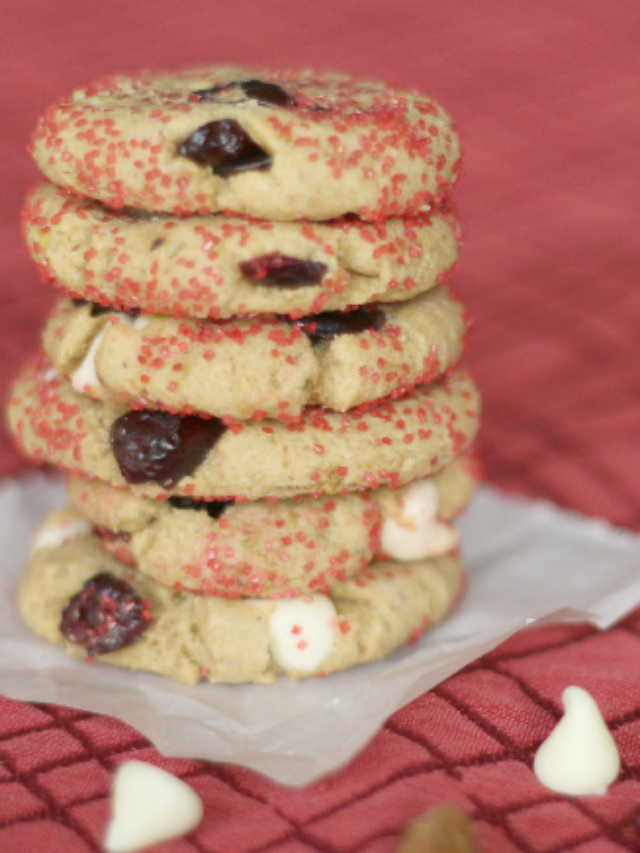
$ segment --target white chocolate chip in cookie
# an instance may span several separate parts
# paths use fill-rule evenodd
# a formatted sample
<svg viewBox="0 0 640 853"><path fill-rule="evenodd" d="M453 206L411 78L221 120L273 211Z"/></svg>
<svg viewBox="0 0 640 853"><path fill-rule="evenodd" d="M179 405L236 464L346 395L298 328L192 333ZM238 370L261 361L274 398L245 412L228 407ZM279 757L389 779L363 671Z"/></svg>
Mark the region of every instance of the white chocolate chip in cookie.
<svg viewBox="0 0 640 853"><path fill-rule="evenodd" d="M82 393L91 388L101 385L95 366L95 357L104 337L106 326L104 326L98 334L94 338L79 368L75 370L71 377L71 382L74 388L77 392Z"/></svg>
<svg viewBox="0 0 640 853"><path fill-rule="evenodd" d="M43 373L42 378L45 382L51 382L61 377L57 371L53 366L50 366L45 369Z"/></svg>
<svg viewBox="0 0 640 853"><path fill-rule="evenodd" d="M67 518L63 512L52 517L37 533L32 546L32 553L44 549L57 548L89 533L91 529L89 522L84 519L76 517Z"/></svg>
<svg viewBox="0 0 640 853"><path fill-rule="evenodd" d="M148 318L142 315L140 315L131 323L132 327L137 330L143 330L149 323ZM126 317L127 315L120 314L121 317Z"/></svg>
<svg viewBox="0 0 640 853"><path fill-rule="evenodd" d="M71 382L75 390L80 393L102 385L95 366L96 355L102 343L107 327L106 323L93 340L80 366L71 376ZM134 319L128 314L120 312L115 312L109 322L114 322L113 318L117 318L117 322L130 326L137 330L142 330L148 325L149 321L145 316L139 316Z"/></svg>
<svg viewBox="0 0 640 853"><path fill-rule="evenodd" d="M405 561L430 557L446 553L456 546L458 539L458 532L452 526L441 521L437 518L439 497L438 490L434 483L426 479L409 485L398 491L399 506L389 513L385 513L381 536L382 550L392 558Z"/></svg>
<svg viewBox="0 0 640 853"><path fill-rule="evenodd" d="M333 603L326 595L315 593L314 594L277 602L269 623L269 638L270 650L275 661L284 669L307 673L313 672L329 657L334 645L337 614Z"/></svg>

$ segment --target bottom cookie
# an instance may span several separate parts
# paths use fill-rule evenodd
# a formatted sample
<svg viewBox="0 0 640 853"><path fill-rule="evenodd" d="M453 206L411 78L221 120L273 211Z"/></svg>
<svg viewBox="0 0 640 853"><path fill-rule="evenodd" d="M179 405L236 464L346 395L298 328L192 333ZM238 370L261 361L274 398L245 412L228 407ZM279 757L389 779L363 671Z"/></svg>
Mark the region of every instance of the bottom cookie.
<svg viewBox="0 0 640 853"><path fill-rule="evenodd" d="M450 556L406 563L379 560L354 579L334 585L330 596L317 593L284 601L232 600L175 591L154 581L105 553L91 536L76 538L64 545L36 550L19 586L18 605L23 620L38 636L64 647L69 656L102 660L118 666L155 672L191 685L201 680L230 683L272 683L280 673L294 679L326 674L382 658L446 616L464 588L464 573L457 557ZM80 517L68 510L67 521L71 525Z"/></svg>

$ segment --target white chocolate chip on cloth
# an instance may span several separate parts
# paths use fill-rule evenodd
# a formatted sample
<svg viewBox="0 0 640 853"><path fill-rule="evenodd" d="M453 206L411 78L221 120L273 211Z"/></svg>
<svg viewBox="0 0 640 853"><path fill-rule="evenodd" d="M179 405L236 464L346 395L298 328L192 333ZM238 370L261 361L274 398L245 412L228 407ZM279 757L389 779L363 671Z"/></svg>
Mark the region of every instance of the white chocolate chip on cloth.
<svg viewBox="0 0 640 853"><path fill-rule="evenodd" d="M581 687L574 685L564 689L562 696L565 714L536 752L533 765L534 772L541 783L551 790L570 796L606 795L608 787L614 783L620 773L621 761L617 745L593 696Z"/></svg>
<svg viewBox="0 0 640 853"><path fill-rule="evenodd" d="M38 636L63 647L70 656L96 659L119 666L152 671L191 685L199 681L272 683L279 673L295 679L341 670L381 658L444 618L462 591L465 577L458 560L451 556L409 563L377 562L356 578L336 585L328 596L317 593L290 601L234 600L174 591L125 566L100 548L92 537L83 537L60 547L37 551L20 581L18 604L23 620Z"/></svg>
<svg viewBox="0 0 640 853"><path fill-rule="evenodd" d="M457 261L461 226L450 203L415 217L368 223L354 218L324 223L276 223L221 216L164 216L135 211L115 213L94 202L75 199L52 185L43 184L30 191L21 217L25 242L45 281L61 286L74 295L119 309L202 319L223 319L242 314L271 313L299 316L379 301L392 302L407 300L445 281Z"/></svg>
<svg viewBox="0 0 640 853"><path fill-rule="evenodd" d="M51 181L75 193L100 200L115 208L130 207L187 214L228 211L276 221L300 219L324 220L354 212L364 219L381 219L418 212L444 196L456 182L461 166L460 141L448 115L427 95L395 89L386 83L361 81L345 74L307 70L270 72L224 67L188 69L173 74L107 77L58 101L42 113L30 149L40 169Z"/></svg>
<svg viewBox="0 0 640 853"><path fill-rule="evenodd" d="M243 419L278 418L288 420L300 414L306 405L320 405L340 412L391 394L398 397L436 378L458 362L464 346L465 323L462 306L441 286L408 302L359 308L352 311L314 315L302 321L248 319L216 323L176 319L154 315L141 315L134 319L126 314L110 312L92 303L78 305L66 298L59 301L46 325L42 344L58 374L69 378L77 391L85 391L91 398L132 406Z"/></svg>
<svg viewBox="0 0 640 853"><path fill-rule="evenodd" d="M478 475L474 459L464 454L431 479L394 490L388 488L339 496L242 503L192 501L188 498L172 498L166 502L140 497L125 489L117 489L101 481L71 476L66 479L71 505L92 525L102 547L125 563L135 565L143 573L168 586L212 595L279 598L315 591L329 593L332 586L363 571L376 556L381 557L380 530L402 510L404 493L412 494L421 483L435 488L434 516L418 520L418 531L406 531L411 542L420 534L421 551L413 547L409 560L450 552L458 539L449 521L464 509L474 490ZM401 553L386 546L386 556L403 560ZM439 528L446 528L448 536L443 536ZM438 521L434 517L439 504Z"/></svg>
<svg viewBox="0 0 640 853"><path fill-rule="evenodd" d="M105 835L104 846L108 853L130 853L191 833L201 822L204 811L203 802L191 787L174 775L149 763L135 760L128 760L118 766L115 773L111 801L111 819Z"/></svg>
<svg viewBox="0 0 640 853"><path fill-rule="evenodd" d="M165 412L127 410L109 403L100 403L74 391L68 381L52 376L50 362L39 352L25 363L12 389L8 410L9 426L21 450L33 460L123 486L128 483L135 493L151 497L170 495L226 499L230 497L253 500L265 497L287 498L306 493L335 493L385 485L394 488L438 472L469 447L478 429L480 403L477 388L467 373L459 368L444 380L417 388L414 393L395 401L389 399L343 414L313 408L306 410L300 422L287 424L276 420L226 424L216 419L173 415Z"/></svg>

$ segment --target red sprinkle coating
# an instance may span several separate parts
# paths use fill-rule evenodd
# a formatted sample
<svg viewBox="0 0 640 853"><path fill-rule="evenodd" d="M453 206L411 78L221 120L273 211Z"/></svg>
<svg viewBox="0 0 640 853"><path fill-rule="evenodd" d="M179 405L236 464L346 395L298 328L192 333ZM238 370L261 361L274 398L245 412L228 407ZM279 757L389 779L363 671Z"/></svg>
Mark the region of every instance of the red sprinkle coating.
<svg viewBox="0 0 640 853"><path fill-rule="evenodd" d="M443 382L422 387L401 400L386 399L339 414L319 408L307 408L299 422L286 424L271 420L269 427L248 423L238 432L228 429L202 465L191 476L182 478L169 493L207 498L227 499L242 480L242 497L252 500L271 495L286 497L318 491L332 493L386 484L393 488L417 478L429 476L444 467L470 444L478 427L479 399L470 377L458 370ZM9 407L9 420L14 436L25 453L36 461L45 461L72 472L76 469L120 486L123 482L108 442L110 423L123 411L115 407L108 408L72 391L69 385L51 373L50 364L39 354L26 364L14 387ZM131 487L137 493L159 498L170 491L146 483ZM232 474L227 465L216 466L215 459L234 459ZM258 457L263 461L259 479L252 476ZM319 455L314 449L321 442L326 451ZM411 444L403 440L408 433L415 436ZM357 427L362 422L369 427L364 432Z"/></svg>
<svg viewBox="0 0 640 853"><path fill-rule="evenodd" d="M353 216L324 223L286 224L287 233L278 237L272 223L247 218L197 217L184 219L173 216L151 219L133 211L112 212L99 204L75 198L45 183L30 190L22 211L23 239L45 282L60 286L73 295L122 310L142 309L146 313L216 319L256 312L289 314L292 318L374 301L403 301L445 280L457 257L457 245L461 238L459 218L449 202L436 209L407 218L370 223ZM296 254L314 264L328 268L317 283L296 287L260 285L264 258L281 252L280 239L296 237ZM366 277L352 266L354 253L365 265ZM242 263L258 273L255 281L242 275ZM250 245L262 247L252 255ZM72 232L77 242L63 237Z"/></svg>
<svg viewBox="0 0 640 853"><path fill-rule="evenodd" d="M61 100L44 112L34 134L31 150L43 171L55 182L77 193L100 199L113 208L133 207L190 214L230 209L268 219L287 218L326 219L352 211L371 221L414 213L445 196L457 179L461 166L459 138L449 118L430 98L414 93L397 91L384 84L356 80L347 76L313 71L264 73L214 68L184 71L169 77L106 78ZM262 125L262 136L269 136L272 165L250 175L257 183L239 181L240 176L221 177L178 153L180 145L200 128L219 120L241 120L248 112ZM250 76L277 84L288 93L295 105L285 108L252 102L236 107L220 98L193 98L191 93ZM278 202L279 189L289 182L290 172L296 175L284 205Z"/></svg>

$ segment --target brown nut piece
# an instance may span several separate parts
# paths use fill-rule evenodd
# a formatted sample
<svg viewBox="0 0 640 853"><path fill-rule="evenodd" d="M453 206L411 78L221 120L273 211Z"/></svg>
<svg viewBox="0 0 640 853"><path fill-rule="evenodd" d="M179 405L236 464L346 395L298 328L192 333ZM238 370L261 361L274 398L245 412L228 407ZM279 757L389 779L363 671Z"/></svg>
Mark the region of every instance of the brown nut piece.
<svg viewBox="0 0 640 853"><path fill-rule="evenodd" d="M407 825L403 831L402 838L398 853L481 853L471 821L461 809L453 805L443 804L429 810Z"/></svg>

